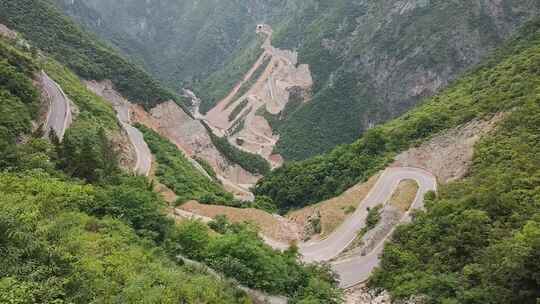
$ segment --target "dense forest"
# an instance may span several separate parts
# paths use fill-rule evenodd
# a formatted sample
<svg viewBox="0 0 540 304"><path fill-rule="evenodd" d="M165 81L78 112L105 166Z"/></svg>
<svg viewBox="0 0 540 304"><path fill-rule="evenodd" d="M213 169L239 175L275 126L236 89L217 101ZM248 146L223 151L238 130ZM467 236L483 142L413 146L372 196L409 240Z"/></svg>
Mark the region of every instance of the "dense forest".
<svg viewBox="0 0 540 304"><path fill-rule="evenodd" d="M499 46L527 20L540 14L540 2L531 0L486 0L452 1L433 0L399 1L338 0L332 1L308 0L185 1L164 0L158 3L132 0L119 1L95 0L80 1L54 0L68 13L92 30L147 66L154 76L178 88L182 85L189 87L202 99L201 109L203 114L234 87L257 58L255 27L256 23L268 23L273 29L273 45L279 48L298 51L298 63L309 65L314 81L311 99L284 116L276 126L280 137L276 151L289 160L301 160L333 150L337 145L352 143L368 129L400 115L447 86Z"/></svg>
<svg viewBox="0 0 540 304"><path fill-rule="evenodd" d="M539 20L524 25L522 31L492 56L440 94L426 100L420 106L398 118L370 130L355 143L337 147L330 153L303 161L289 163L265 176L257 185L255 193L271 197L281 210L285 211L321 201L338 195L354 184L365 179L385 166L397 153L424 141L439 132L465 123L475 118L485 118L496 113L507 111L522 105L527 98L532 98L537 94L538 80L536 54L540 41Z"/></svg>
<svg viewBox="0 0 540 304"><path fill-rule="evenodd" d="M238 283L274 294L288 295L293 303L342 303L335 278L327 267L303 265L297 261L294 248L284 253L274 251L261 240L255 228L247 224L221 224L214 232L200 222L185 221L179 225L168 216L165 202L153 189L153 184L146 178L126 174L118 167L118 152L111 140L121 132L113 110L106 101L88 91L80 79L67 68L20 42L0 40L0 103L0 228L0 303L72 303L109 302L132 303L251 303L250 298L237 287ZM53 134L47 139L43 139L43 131L31 123L37 117L40 93L33 85L33 79L39 70L43 70L59 83L78 109L75 120L61 141ZM183 159L170 153L164 141L156 140L152 144L162 159L179 163ZM203 268L184 264L184 256L200 261L234 281L216 276ZM188 197L198 194L179 187L178 195Z"/></svg>
<svg viewBox="0 0 540 304"><path fill-rule="evenodd" d="M12 29L16 30L32 42L35 47L47 53L82 77L89 80L98 80L111 79L118 91L134 102L142 104L147 107L151 107L160 102L172 99L181 102L180 97L172 93L157 82L138 66L120 56L116 51L95 39L93 35L83 30L72 21L63 15L46 0L0 1L0 20Z"/></svg>

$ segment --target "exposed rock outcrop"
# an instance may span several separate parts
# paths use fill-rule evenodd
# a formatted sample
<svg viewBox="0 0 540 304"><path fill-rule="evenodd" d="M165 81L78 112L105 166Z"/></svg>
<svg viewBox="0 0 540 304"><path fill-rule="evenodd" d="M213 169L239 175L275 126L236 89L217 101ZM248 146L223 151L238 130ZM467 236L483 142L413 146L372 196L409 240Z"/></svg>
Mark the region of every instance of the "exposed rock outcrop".
<svg viewBox="0 0 540 304"><path fill-rule="evenodd" d="M412 148L398 155L392 166L405 166L422 168L431 172L437 176L439 182L444 184L464 177L472 163L474 151L474 145L486 134L493 130L501 119L505 116L503 112L485 120L474 120L464 125L444 132L434 137L420 146Z"/></svg>

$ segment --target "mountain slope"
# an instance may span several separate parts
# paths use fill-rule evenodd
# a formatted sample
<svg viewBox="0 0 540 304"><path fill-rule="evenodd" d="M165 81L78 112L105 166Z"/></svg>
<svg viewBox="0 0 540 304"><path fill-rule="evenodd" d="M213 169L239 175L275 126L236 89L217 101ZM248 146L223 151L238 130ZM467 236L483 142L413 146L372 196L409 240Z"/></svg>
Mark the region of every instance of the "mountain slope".
<svg viewBox="0 0 540 304"><path fill-rule="evenodd" d="M123 135L112 106L89 90L84 82L68 69L21 39L3 41L0 37L0 101L2 105L0 114L0 219L2 250L0 254L0 302L35 303L143 302L156 303L252 303L244 290L213 272L184 264L184 255L197 260L244 285L275 294L287 295L294 302L311 301L342 304L341 295L329 268L300 264L295 251L278 252L267 246L250 224L228 225L226 230L211 232L207 226L199 222L186 221L180 226L170 218L167 206L161 197L153 191L153 183L145 177L128 174L119 168L115 137ZM46 110L48 103L34 86L40 70L44 70L62 89L77 108L73 120L62 141L52 133L48 140L44 139L39 108ZM196 171L192 168L181 172L183 181ZM177 195L187 197L194 193L179 187ZM182 158L185 166L191 164Z"/></svg>
<svg viewBox="0 0 540 304"><path fill-rule="evenodd" d="M294 1L279 0L220 1L216 0L190 1L176 1L170 0L155 2L90 0L83 1L53 0L65 12L102 37L110 41L125 53L141 61L150 72L158 79L179 91L181 84L204 78L221 67L232 58L239 49L249 44L255 37L253 30L257 23L276 19L285 11L285 7L295 6Z"/></svg>
<svg viewBox="0 0 540 304"><path fill-rule="evenodd" d="M498 46L525 21L540 12L540 4L533 0L508 0L440 1L436 0L330 1L303 0L299 1L272 0L239 2L219 1L184 2L142 3L134 1L116 2L94 0L73 4L69 1L58 1L65 10L128 54L144 63L154 75L178 90L182 79L193 83L193 89L202 100L201 111L205 113L224 97L245 74L260 53L253 30L257 22L269 23L274 30L273 46L284 49L299 50L298 64L309 64L314 79L313 98L303 105L266 118L272 121L280 136L275 153L283 155L287 160L298 160L329 151L337 145L352 142L371 127L396 117L446 86Z"/></svg>
<svg viewBox="0 0 540 304"><path fill-rule="evenodd" d="M110 79L121 93L131 100L149 107L163 101L174 99L180 102L180 98L163 87L149 76L145 71L121 57L118 53L97 40L90 34L80 29L77 25L57 11L50 3L44 0L31 0L13 1L9 0L0 2L0 22L24 35L33 45L49 54L58 61L63 63L82 77L89 80L101 80Z"/></svg>
<svg viewBox="0 0 540 304"><path fill-rule="evenodd" d="M371 279L370 285L387 289L396 298L408 298L414 295L421 295L430 303L536 303L540 297L540 269L537 262L540 258L540 57L540 21L525 28L528 33L519 40L512 41L501 63L495 67L482 69L477 72L480 82L472 83L472 91L484 86L483 95L471 94L480 102L486 98L491 105L504 104L503 108L511 109L509 115L492 134L483 138L475 147L474 164L464 180L441 187L438 195L430 197L426 211L417 214L413 223L399 228L384 251L380 268Z"/></svg>
<svg viewBox="0 0 540 304"><path fill-rule="evenodd" d="M425 97L434 94L487 55L527 19L540 13L539 1L519 0L492 1L488 0L461 1L413 0L401 1L340 1L318 2L275 28L274 46L290 49L299 48L299 61L310 65L315 83L313 100L290 115L278 130L281 136L277 151L289 159L301 159L327 151L339 144L351 142L370 127L395 117L412 107Z"/></svg>
<svg viewBox="0 0 540 304"><path fill-rule="evenodd" d="M534 50L538 21L524 26L521 36L526 37L513 39L504 47L478 67L454 83L440 94L425 100L423 104L394 120L370 130L360 139L353 144L340 146L327 154L299 162L291 162L269 174L257 184L256 194L270 196L282 210L299 207L335 196L359 181L368 177L390 162L396 154L422 142L441 131L461 125L475 118L488 117L502 111L507 111L522 104L527 97L534 96L537 85ZM529 58L519 52L532 52Z"/></svg>

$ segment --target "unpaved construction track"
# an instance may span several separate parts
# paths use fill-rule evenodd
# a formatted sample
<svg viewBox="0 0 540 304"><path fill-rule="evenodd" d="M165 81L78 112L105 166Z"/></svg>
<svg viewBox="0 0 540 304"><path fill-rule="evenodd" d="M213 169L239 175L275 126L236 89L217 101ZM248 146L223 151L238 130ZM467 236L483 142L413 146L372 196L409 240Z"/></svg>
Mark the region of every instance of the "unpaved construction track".
<svg viewBox="0 0 540 304"><path fill-rule="evenodd" d="M267 36L262 46L263 52L251 68L223 100L219 101L204 117L195 111L194 117L205 120L217 135L227 137L230 143L240 149L250 153L257 154L268 160L273 168L280 167L284 161L279 154L275 154L274 148L279 140L279 136L274 131L264 116L266 113L278 116L284 111L291 95L291 90L295 89L304 92L310 92L313 85L313 79L308 65L298 63L298 54L293 51L278 49L271 45L272 33L271 27L267 25L261 25L257 32ZM236 111L238 115L230 115ZM308 97L303 99L308 102Z"/></svg>

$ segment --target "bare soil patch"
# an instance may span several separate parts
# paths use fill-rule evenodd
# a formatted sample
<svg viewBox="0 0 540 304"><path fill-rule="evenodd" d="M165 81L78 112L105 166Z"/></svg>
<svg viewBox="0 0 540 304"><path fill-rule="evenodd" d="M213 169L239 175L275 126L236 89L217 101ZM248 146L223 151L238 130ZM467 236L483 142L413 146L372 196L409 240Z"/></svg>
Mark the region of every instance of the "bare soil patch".
<svg viewBox="0 0 540 304"><path fill-rule="evenodd" d="M179 209L210 218L214 218L219 215L225 215L232 223L250 222L254 223L261 229L261 233L275 240L289 243L289 242L298 240L300 237L301 228L294 223L289 221L286 219L277 215L273 215L264 211L257 209L244 209L213 205L206 205L198 203L194 201L190 201L177 208Z"/></svg>
<svg viewBox="0 0 540 304"><path fill-rule="evenodd" d="M310 224L309 219L315 215L320 214L321 226L321 237L328 235L338 227L357 208L359 208L360 203L367 195L381 174L376 174L366 182L360 183L354 186L339 196L299 210L289 213L286 217L297 224L301 227L306 227Z"/></svg>
<svg viewBox="0 0 540 304"><path fill-rule="evenodd" d="M389 201L389 204L397 208L404 213L408 211L415 198L418 191L419 187L416 181L412 180L402 180L399 184Z"/></svg>

